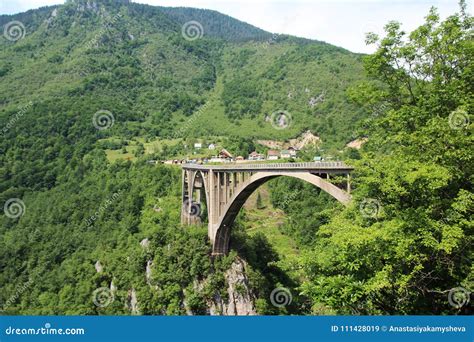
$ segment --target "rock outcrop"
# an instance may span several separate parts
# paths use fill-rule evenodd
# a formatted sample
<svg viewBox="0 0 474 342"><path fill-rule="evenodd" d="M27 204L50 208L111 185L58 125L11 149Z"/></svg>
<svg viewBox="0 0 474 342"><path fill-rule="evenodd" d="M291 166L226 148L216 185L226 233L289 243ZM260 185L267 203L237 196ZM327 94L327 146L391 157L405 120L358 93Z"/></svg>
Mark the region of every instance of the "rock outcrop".
<svg viewBox="0 0 474 342"><path fill-rule="evenodd" d="M145 249L148 249L150 245L150 242L148 238L146 238L140 241L140 246Z"/></svg>
<svg viewBox="0 0 474 342"><path fill-rule="evenodd" d="M361 139L356 139L352 141L347 144L346 143L346 147L350 148L359 149L361 148L363 144L365 144L368 140L368 138L359 138Z"/></svg>
<svg viewBox="0 0 474 342"><path fill-rule="evenodd" d="M209 311L210 315L255 315L257 314L254 303L255 297L251 291L245 269L247 265L245 261L237 257L229 269L225 273L225 278L228 285L227 292L228 296L228 300L224 301L222 297L217 294L209 307Z"/></svg>
<svg viewBox="0 0 474 342"><path fill-rule="evenodd" d="M152 269L153 264L152 260L148 260L147 262L146 269L146 280L148 285L151 285L151 281Z"/></svg>
<svg viewBox="0 0 474 342"><path fill-rule="evenodd" d="M293 146L295 148L299 150L302 149L307 146L313 145L317 145L321 143L321 139L310 131L309 130L303 133L298 137L289 141L289 146Z"/></svg>
<svg viewBox="0 0 474 342"><path fill-rule="evenodd" d="M94 266L95 266L96 271L97 273L101 273L103 271L103 267L99 260L97 260Z"/></svg>
<svg viewBox="0 0 474 342"><path fill-rule="evenodd" d="M128 291L127 300L127 307L131 312L132 315L140 315L140 312L138 306L138 301L135 289L134 290L133 288Z"/></svg>
<svg viewBox="0 0 474 342"><path fill-rule="evenodd" d="M299 150L303 149L304 147L313 145L317 145L321 143L321 139L308 130L304 132L299 136L297 138L291 139L287 142L272 140L257 140L257 143L271 149L285 149L291 147L293 147Z"/></svg>

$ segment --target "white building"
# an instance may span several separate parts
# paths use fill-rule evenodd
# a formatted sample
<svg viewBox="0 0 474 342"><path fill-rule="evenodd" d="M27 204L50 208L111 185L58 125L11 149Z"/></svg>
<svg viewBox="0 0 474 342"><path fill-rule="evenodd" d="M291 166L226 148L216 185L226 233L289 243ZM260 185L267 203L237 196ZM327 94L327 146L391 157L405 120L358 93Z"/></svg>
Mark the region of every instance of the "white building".
<svg viewBox="0 0 474 342"><path fill-rule="evenodd" d="M276 150L268 150L267 155L267 160L278 160L280 156L280 152Z"/></svg>
<svg viewBox="0 0 474 342"><path fill-rule="evenodd" d="M255 151L253 151L253 153L252 151L248 157L249 160L265 160L265 156L262 154L258 153Z"/></svg>
<svg viewBox="0 0 474 342"><path fill-rule="evenodd" d="M289 150L282 150L280 153L280 157L286 159L291 157L291 155Z"/></svg>

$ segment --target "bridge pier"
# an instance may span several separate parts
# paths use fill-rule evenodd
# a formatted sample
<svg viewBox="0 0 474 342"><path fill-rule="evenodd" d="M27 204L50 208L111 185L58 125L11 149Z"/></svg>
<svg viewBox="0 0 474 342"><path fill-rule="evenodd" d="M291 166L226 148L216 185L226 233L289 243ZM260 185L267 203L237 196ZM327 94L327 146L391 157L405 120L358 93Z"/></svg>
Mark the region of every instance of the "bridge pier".
<svg viewBox="0 0 474 342"><path fill-rule="evenodd" d="M182 225L192 225L201 223L202 195L202 191L204 188L204 184L203 180L198 178L196 172L188 170L186 171L183 170L182 177L182 197L181 220Z"/></svg>
<svg viewBox="0 0 474 342"><path fill-rule="evenodd" d="M231 228L235 219L246 200L259 186L271 179L281 176L287 176L301 179L314 185L331 195L345 206L351 201L350 190L350 173L354 168L345 165L341 162L317 162L315 163L251 164L208 166L192 164L184 164L182 172L182 195L181 224L186 225L201 224L203 201L205 197L208 222L208 235L213 247L213 255L228 254ZM330 174L346 176L346 185L344 190L329 182Z"/></svg>

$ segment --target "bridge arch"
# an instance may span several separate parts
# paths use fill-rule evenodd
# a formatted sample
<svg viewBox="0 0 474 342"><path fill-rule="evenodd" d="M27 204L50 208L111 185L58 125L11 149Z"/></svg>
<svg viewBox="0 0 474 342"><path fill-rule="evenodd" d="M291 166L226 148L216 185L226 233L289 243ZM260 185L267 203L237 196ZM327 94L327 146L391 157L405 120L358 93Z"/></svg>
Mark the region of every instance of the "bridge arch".
<svg viewBox="0 0 474 342"><path fill-rule="evenodd" d="M201 170L198 171L191 174L191 189L194 190L196 186L196 181L200 181L202 185L201 186L204 193L206 199L206 203L209 203L209 194L207 182L207 175Z"/></svg>
<svg viewBox="0 0 474 342"><path fill-rule="evenodd" d="M213 247L213 254L219 255L222 254L227 254L229 249L230 235L233 223L245 202L256 189L268 181L277 177L285 176L300 179L314 185L329 194L342 204L347 205L351 199L351 195L333 184L314 174L305 172L258 172L251 176L245 184L237 190L224 208L223 213L219 218L212 230L214 232Z"/></svg>
<svg viewBox="0 0 474 342"><path fill-rule="evenodd" d="M197 224L201 223L201 220L204 213L202 205L204 199L206 206L206 210L209 211L208 207L209 203L208 174L202 170L193 171L189 170L183 170L182 183L183 194L182 198L181 221L184 224Z"/></svg>

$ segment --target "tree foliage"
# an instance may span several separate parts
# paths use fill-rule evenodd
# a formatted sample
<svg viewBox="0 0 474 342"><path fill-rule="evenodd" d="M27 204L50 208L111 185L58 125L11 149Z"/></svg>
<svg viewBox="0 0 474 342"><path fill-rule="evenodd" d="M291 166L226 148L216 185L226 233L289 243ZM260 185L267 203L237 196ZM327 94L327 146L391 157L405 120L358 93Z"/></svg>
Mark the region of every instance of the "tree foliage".
<svg viewBox="0 0 474 342"><path fill-rule="evenodd" d="M449 305L447 298L450 288L462 287L472 292L472 246L474 195L472 191L473 158L472 151L472 64L472 20L461 1L461 11L441 22L434 8L426 18L426 23L408 35L402 31L400 24L392 22L385 27L386 35L380 39L374 35L368 35L368 42L378 44L377 51L365 59L366 69L372 80L353 91L360 103L374 102L385 106L385 112L369 122L369 142L363 150L361 161L353 161L357 168L354 198L354 204L333 217L329 223L318 230L314 249L305 253L302 261L310 280L302 285L303 292L313 297L315 311L327 306L340 313L399 314L431 314L469 312L469 307L458 309ZM453 115L461 115L461 121L453 119Z"/></svg>

